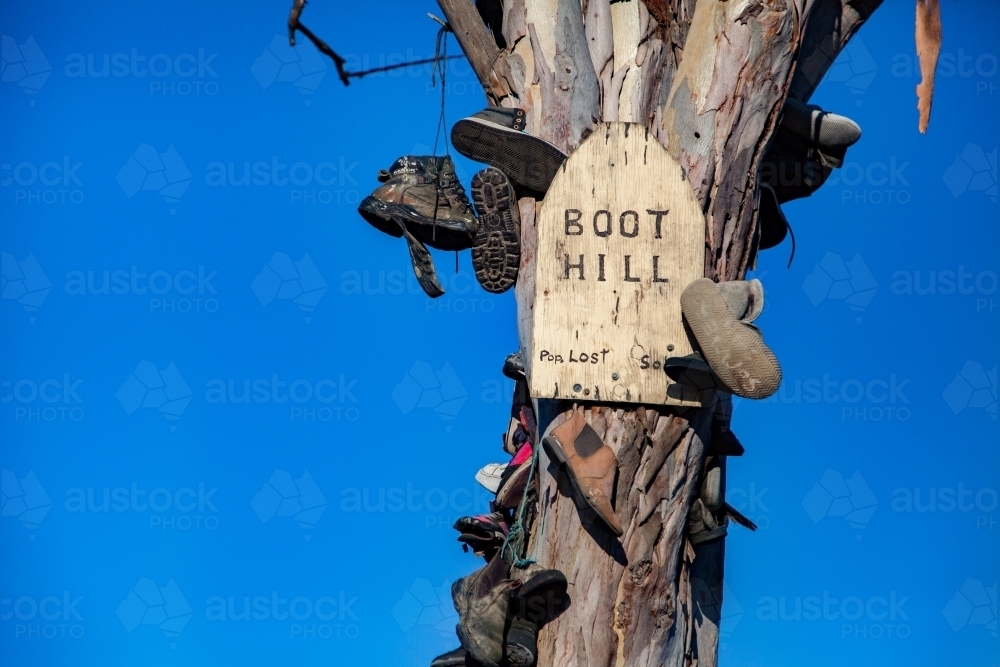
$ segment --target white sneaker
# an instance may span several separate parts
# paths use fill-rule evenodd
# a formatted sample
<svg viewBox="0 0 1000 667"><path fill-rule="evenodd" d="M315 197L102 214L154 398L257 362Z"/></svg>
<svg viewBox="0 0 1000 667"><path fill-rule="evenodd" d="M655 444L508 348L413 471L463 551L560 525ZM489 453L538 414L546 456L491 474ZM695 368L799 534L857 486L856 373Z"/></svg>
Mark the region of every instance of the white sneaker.
<svg viewBox="0 0 1000 667"><path fill-rule="evenodd" d="M496 493L499 487L502 475L508 466L508 464L492 463L486 465L476 473L475 478L481 485L492 493Z"/></svg>

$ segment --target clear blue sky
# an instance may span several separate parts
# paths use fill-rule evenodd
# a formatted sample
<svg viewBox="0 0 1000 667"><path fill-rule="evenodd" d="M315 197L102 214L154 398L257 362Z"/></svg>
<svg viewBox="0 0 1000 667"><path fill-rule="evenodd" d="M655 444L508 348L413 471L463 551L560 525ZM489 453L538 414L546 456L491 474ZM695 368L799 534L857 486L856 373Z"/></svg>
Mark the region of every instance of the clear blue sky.
<svg viewBox="0 0 1000 667"><path fill-rule="evenodd" d="M482 464L499 460L511 386L500 374L502 359L517 346L513 295L489 296L474 283L468 255L435 254L448 294L431 302L415 287L403 243L374 232L354 211L378 173L401 154L431 152L439 97L426 67L366 78L345 89L308 42L292 56L283 42L288 2L83 3L43 1L0 6L4 75L0 90L0 249L3 253L0 443L4 506L0 522L0 653L3 665L422 665L456 644L447 585L479 565L454 542L453 519L486 506L472 475ZM996 586L1000 561L1000 470L996 394L1000 315L997 190L999 4L943 0L944 42L930 133L916 131L913 2L887 0L813 98L859 121L865 133L842 169L815 197L786 206L799 246L789 270L787 244L763 254L758 269L769 298L760 326L783 364L785 383L777 397L762 403L738 402L733 425L748 453L730 462L729 500L761 525L756 535L734 528L728 539L722 666L998 665ZM431 55L436 25L424 16L434 2L317 2L309 5L305 21L358 68ZM448 120L476 111L484 100L466 63L458 61L449 72ZM457 160L466 186L477 166Z"/></svg>

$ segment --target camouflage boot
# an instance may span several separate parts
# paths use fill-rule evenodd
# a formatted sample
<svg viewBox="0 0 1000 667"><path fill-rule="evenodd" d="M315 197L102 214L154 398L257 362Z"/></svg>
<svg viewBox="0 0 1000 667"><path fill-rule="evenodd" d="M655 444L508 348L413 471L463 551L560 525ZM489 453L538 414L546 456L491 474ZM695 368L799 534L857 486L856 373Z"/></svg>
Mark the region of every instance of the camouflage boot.
<svg viewBox="0 0 1000 667"><path fill-rule="evenodd" d="M462 250L471 247L478 225L465 192L455 174L454 165L450 157L420 156L403 156L395 161L389 170L382 170L377 177L383 184L361 202L358 210L362 217L377 229L392 236L406 238L414 272L423 290L433 299L445 293L437 279L434 264L425 244L444 250Z"/></svg>

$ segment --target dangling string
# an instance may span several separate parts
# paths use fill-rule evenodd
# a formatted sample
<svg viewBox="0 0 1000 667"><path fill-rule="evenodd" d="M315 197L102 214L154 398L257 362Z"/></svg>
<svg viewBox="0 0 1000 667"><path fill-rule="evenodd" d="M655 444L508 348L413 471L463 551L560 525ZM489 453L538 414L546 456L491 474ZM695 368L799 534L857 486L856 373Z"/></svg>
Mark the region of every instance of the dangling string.
<svg viewBox="0 0 1000 667"><path fill-rule="evenodd" d="M537 466L539 443L533 443L532 457L529 463L529 472L523 495L519 504L514 523L510 529L501 548L500 556L505 557L508 553L514 566L522 569L537 562L534 558L520 558L524 550L527 531L524 525L527 501Z"/></svg>
<svg viewBox="0 0 1000 667"><path fill-rule="evenodd" d="M431 79L432 87L436 86L437 78L439 74L441 83L441 97L439 115L433 150L436 156L439 142L443 129L445 149L445 155L450 155L450 150L448 138L445 110L446 94L447 46L447 33L452 30L448 24L432 14L427 14L434 20L441 24L435 39L435 53L431 73Z"/></svg>
<svg viewBox="0 0 1000 667"><path fill-rule="evenodd" d="M446 89L447 33L451 31L449 24L428 12L430 18L440 24L435 40L435 52L431 72L431 81L432 87L437 86L437 77L440 76L441 86L441 97L439 115L434 142L433 153L436 159L439 141L444 129L445 153L446 157L450 155L445 111ZM434 222L432 232L432 239L436 239L438 195L436 193ZM456 274L458 273L458 251L455 254Z"/></svg>

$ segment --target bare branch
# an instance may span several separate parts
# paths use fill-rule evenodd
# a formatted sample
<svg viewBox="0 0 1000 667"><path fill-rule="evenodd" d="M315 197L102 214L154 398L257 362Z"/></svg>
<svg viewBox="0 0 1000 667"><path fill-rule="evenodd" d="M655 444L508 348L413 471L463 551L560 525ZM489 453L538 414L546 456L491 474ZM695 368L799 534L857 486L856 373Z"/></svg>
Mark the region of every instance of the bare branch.
<svg viewBox="0 0 1000 667"><path fill-rule="evenodd" d="M316 47L320 51L332 59L336 67L340 79L345 86L349 85L348 73L344 70L345 59L335 52L323 40L319 38L301 23L300 16L306 5L306 0L293 0L293 4L288 18L289 42L291 46L295 47L295 30L302 32Z"/></svg>

